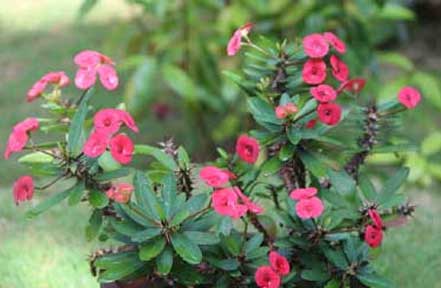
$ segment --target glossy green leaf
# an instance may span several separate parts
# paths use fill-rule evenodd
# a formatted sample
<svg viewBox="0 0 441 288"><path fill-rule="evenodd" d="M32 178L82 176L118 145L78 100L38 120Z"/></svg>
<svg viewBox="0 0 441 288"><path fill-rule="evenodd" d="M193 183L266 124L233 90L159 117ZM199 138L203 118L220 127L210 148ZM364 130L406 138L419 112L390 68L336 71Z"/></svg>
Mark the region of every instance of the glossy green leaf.
<svg viewBox="0 0 441 288"><path fill-rule="evenodd" d="M83 181L81 181L77 183L72 189L69 196L68 203L71 206L78 204L81 200L83 195L84 195L85 189L86 191L85 185Z"/></svg>
<svg viewBox="0 0 441 288"><path fill-rule="evenodd" d="M78 184L75 184L75 185L68 189L62 192L59 192L52 195L38 204L38 205L34 207L26 213L26 216L31 218L36 216L44 212L65 199L69 196L71 192L75 189Z"/></svg>
<svg viewBox="0 0 441 288"><path fill-rule="evenodd" d="M194 243L186 236L185 235L180 233L172 234L171 241L174 249L179 256L186 262L190 264L198 264L201 262L202 258L202 253L199 247Z"/></svg>
<svg viewBox="0 0 441 288"><path fill-rule="evenodd" d="M156 263L157 271L160 275L168 275L170 272L172 268L173 264L173 251L170 247L166 247L162 252L156 259Z"/></svg>
<svg viewBox="0 0 441 288"><path fill-rule="evenodd" d="M89 203L95 208L103 208L107 206L109 202L109 198L102 192L97 190L93 190L89 192Z"/></svg>
<svg viewBox="0 0 441 288"><path fill-rule="evenodd" d="M174 160L173 157L167 154L158 148L152 146L144 145L135 145L135 154L148 155L153 157L168 169L172 171L174 171L178 169L177 165Z"/></svg>
<svg viewBox="0 0 441 288"><path fill-rule="evenodd" d="M165 220L165 214L164 210L162 206L159 202L151 187L151 185L148 180L146 176L140 171L136 171L134 178L135 194L137 202L145 211L144 211L147 215L151 216L156 220Z"/></svg>
<svg viewBox="0 0 441 288"><path fill-rule="evenodd" d="M165 239L161 237L156 237L158 238L153 239L146 243L142 244L139 250L139 259L143 260L144 261L148 261L159 255L163 250L166 244L166 243Z"/></svg>
<svg viewBox="0 0 441 288"><path fill-rule="evenodd" d="M209 232L189 231L185 231L184 233L186 237L196 244L199 245L211 245L216 244L220 242L220 238L214 233Z"/></svg>

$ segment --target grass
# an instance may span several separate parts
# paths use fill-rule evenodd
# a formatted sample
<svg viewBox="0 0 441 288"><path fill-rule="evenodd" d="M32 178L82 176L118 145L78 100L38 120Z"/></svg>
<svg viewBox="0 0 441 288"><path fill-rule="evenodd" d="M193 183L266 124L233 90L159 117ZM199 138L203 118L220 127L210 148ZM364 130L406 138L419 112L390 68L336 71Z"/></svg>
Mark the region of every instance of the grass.
<svg viewBox="0 0 441 288"><path fill-rule="evenodd" d="M107 34L122 24L118 20L130 13L123 4L123 0L106 0L89 15L85 22L76 22L76 12L81 2L77 0L41 0L37 1L3 1L0 13L0 64L2 72L0 79L0 113L3 119L0 123L0 150L4 151L4 143L11 126L25 116L35 114L36 104L29 105L23 104L26 91L38 77L50 70L65 69L71 75L75 71L70 59L77 51L87 48L91 48L105 52L113 49L106 39ZM84 206L67 209L62 205L31 221L24 217L25 207L16 207L12 202L12 196L9 189L0 189L0 288L20 288L99 287L90 275L86 259L88 254L98 244L85 242L84 233L88 211ZM387 232L382 254L377 259L377 268L394 280L398 287L441 287L437 278L441 273L441 246L439 242L441 235L441 224L437 217L441 211L441 198L437 195L420 192L415 192L415 201L420 205L415 218L409 225ZM1 185L9 186L15 177L23 172L14 161L1 161L0 165Z"/></svg>

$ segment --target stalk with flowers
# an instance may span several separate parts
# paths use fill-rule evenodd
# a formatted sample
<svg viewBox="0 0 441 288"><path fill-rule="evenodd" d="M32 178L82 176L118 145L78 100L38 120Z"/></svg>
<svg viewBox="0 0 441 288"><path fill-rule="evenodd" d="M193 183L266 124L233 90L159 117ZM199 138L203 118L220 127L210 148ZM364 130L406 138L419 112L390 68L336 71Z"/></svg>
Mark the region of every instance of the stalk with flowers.
<svg viewBox="0 0 441 288"><path fill-rule="evenodd" d="M129 134L139 132L136 122L123 106L96 110L90 105L97 80L109 91L116 89L119 83L114 62L107 56L95 51L82 51L73 60L78 67L74 83L83 92L78 99L65 99L61 89L71 82L65 72L53 72L43 76L30 90L27 98L30 102L42 97L50 118L28 118L14 126L8 140L5 159L15 153L26 152L18 161L28 166L33 174L20 177L13 186L16 204L32 199L34 192L46 189L61 181L71 187L49 197L30 209L29 216L35 216L66 199L70 206L82 203L90 207L91 213L86 233L88 238L120 243L116 248L97 251L90 256L91 270L103 287L110 283L116 287L368 287L391 287L391 283L376 273L371 264L371 250L380 246L386 230L405 223L414 210L399 189L407 177L408 168L401 168L384 183L375 186L363 166L370 154L398 150L408 146L393 134L399 123L399 113L416 107L421 98L419 92L411 87L402 88L396 99L381 103L361 97L366 79L351 77L349 68L344 61L346 45L332 32L308 35L301 41L276 43L262 37L255 43L251 39L252 24L246 24L234 33L227 47L227 54L232 57L243 48L248 49L243 76L229 72L225 73L242 88L248 100L248 109L257 124L255 129L238 136L234 153L218 148L219 158L203 165L192 163L185 149L167 141L156 146L135 144ZM56 135L58 141L35 143L30 137L39 130ZM148 168L144 170L130 166L134 157L149 157ZM33 176L42 176L47 183L40 186L35 185Z"/></svg>

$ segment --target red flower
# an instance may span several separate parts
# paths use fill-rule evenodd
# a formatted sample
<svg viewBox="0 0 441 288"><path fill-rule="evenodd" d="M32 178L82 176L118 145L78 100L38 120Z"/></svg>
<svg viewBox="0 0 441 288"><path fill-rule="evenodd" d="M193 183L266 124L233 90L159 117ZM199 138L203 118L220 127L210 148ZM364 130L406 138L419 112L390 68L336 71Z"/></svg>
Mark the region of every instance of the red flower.
<svg viewBox="0 0 441 288"><path fill-rule="evenodd" d="M279 275L275 272L274 272L272 268L268 266L261 266L256 270L255 277L255 281L258 287L263 288L276 288L280 287L281 283L281 280Z"/></svg>
<svg viewBox="0 0 441 288"><path fill-rule="evenodd" d="M303 199L307 199L312 197L316 195L318 191L317 190L315 187L310 187L306 188L302 188L294 189L290 194L290 198L291 198L298 201Z"/></svg>
<svg viewBox="0 0 441 288"><path fill-rule="evenodd" d="M256 162L259 155L260 149L258 141L254 138L250 137L246 135L241 135L238 139L236 145L236 152L241 159L246 162L252 164Z"/></svg>
<svg viewBox="0 0 441 288"><path fill-rule="evenodd" d="M317 110L318 117L321 122L325 124L333 126L339 123L341 119L341 115L342 111L341 107L337 104L333 103L322 103L318 105Z"/></svg>
<svg viewBox="0 0 441 288"><path fill-rule="evenodd" d="M134 145L131 139L127 136L123 134L118 134L110 140L110 145L109 143L111 155L114 159L121 164L128 164L131 162L133 155L134 149Z"/></svg>
<svg viewBox="0 0 441 288"><path fill-rule="evenodd" d="M238 196L236 192L237 187L228 187L230 188L219 189L213 192L212 197L212 206L217 213L224 216L228 216L236 219L241 217L246 214L248 209L246 205L238 203Z"/></svg>
<svg viewBox="0 0 441 288"><path fill-rule="evenodd" d="M315 196L307 199L302 199L298 201L295 208L296 208L296 212L299 217L303 219L317 218L322 214L324 210L324 206L322 202L319 198Z"/></svg>
<svg viewBox="0 0 441 288"><path fill-rule="evenodd" d="M326 65L324 61L320 59L310 59L305 62L305 63L303 67L302 74L303 81L308 84L314 85L321 84L326 78Z"/></svg>
<svg viewBox="0 0 441 288"><path fill-rule="evenodd" d="M117 114L119 114L120 120L130 129L134 132L138 134L139 130L136 124L134 119L130 114L129 112L120 109L116 109Z"/></svg>
<svg viewBox="0 0 441 288"><path fill-rule="evenodd" d="M207 166L203 168L202 168L199 174L201 179L209 186L214 187L220 187L224 185L229 181L230 177L228 172L226 171L213 166Z"/></svg>
<svg viewBox="0 0 441 288"><path fill-rule="evenodd" d="M383 233L382 229L372 225L367 225L365 230L364 237L365 242L372 248L375 248L381 245L383 237Z"/></svg>
<svg viewBox="0 0 441 288"><path fill-rule="evenodd" d="M407 108L410 109L415 108L419 103L421 99L421 96L418 90L412 87L408 86L406 86L400 90L398 94L398 98L399 102Z"/></svg>
<svg viewBox="0 0 441 288"><path fill-rule="evenodd" d="M369 209L368 211L368 215L369 215L372 221L374 226L380 229L384 228L383 227L383 222L380 215L376 209Z"/></svg>
<svg viewBox="0 0 441 288"><path fill-rule="evenodd" d="M247 207L249 213L250 212L255 214L259 214L263 212L263 207L251 201L251 199L244 194L237 188L235 188L235 191L242 203Z"/></svg>
<svg viewBox="0 0 441 288"><path fill-rule="evenodd" d="M318 101L323 103L324 102L330 102L335 100L337 96L337 94L333 87L329 85L325 84L321 84L321 85L314 87L313 86L310 90L311 95Z"/></svg>
<svg viewBox="0 0 441 288"><path fill-rule="evenodd" d="M316 33L317 34L311 34L303 38L303 46L305 54L312 58L321 58L325 56L328 52L329 51L329 47L328 43L325 38L321 35Z"/></svg>
<svg viewBox="0 0 441 288"><path fill-rule="evenodd" d="M343 82L349 79L349 69L347 65L340 59L337 56L333 55L330 58L330 59L332 70L333 75L338 81Z"/></svg>
<svg viewBox="0 0 441 288"><path fill-rule="evenodd" d="M117 88L119 83L118 75L115 70L113 61L107 56L96 51L89 50L85 50L77 54L74 58L74 62L79 68L76 74L75 81L76 86L80 89L84 90L90 88L95 84L98 73L101 82L105 89L109 90L113 90Z"/></svg>
<svg viewBox="0 0 441 288"><path fill-rule="evenodd" d="M109 142L109 135L100 131L93 131L90 135L83 147L83 153L87 156L93 158L95 158L101 155L105 152Z"/></svg>
<svg viewBox="0 0 441 288"><path fill-rule="evenodd" d="M20 202L21 202L32 199L34 191L34 187L33 178L30 176L22 176L15 181L13 188L13 194L14 200L17 206Z"/></svg>
<svg viewBox="0 0 441 288"><path fill-rule="evenodd" d="M307 129L313 129L315 126L317 122L317 119L311 119L311 120L307 122L305 126L306 126Z"/></svg>
<svg viewBox="0 0 441 288"><path fill-rule="evenodd" d="M288 261L285 257L274 251L271 251L269 255L269 260L271 268L278 274L281 276L289 275L290 271L290 265Z"/></svg>
<svg viewBox="0 0 441 288"><path fill-rule="evenodd" d="M4 159L9 159L10 155L13 153L22 151L26 145L29 139L29 133L38 129L40 124L36 118L30 117L18 123L12 128L12 132L9 136L8 140L4 154Z"/></svg>
<svg viewBox="0 0 441 288"><path fill-rule="evenodd" d="M254 24L248 23L236 30L233 35L230 39L227 46L227 52L228 56L233 56L238 53L241 47L242 42L241 44L242 37L244 37L248 35Z"/></svg>
<svg viewBox="0 0 441 288"><path fill-rule="evenodd" d="M122 203L126 203L130 201L130 198L132 193L134 189L133 185L126 183L119 183L117 184L113 184L110 189L106 191L106 196L107 194L108 198L114 200L115 202Z"/></svg>
<svg viewBox="0 0 441 288"><path fill-rule="evenodd" d="M343 54L346 52L346 46L344 42L333 33L331 32L326 32L322 35L324 35L324 37L328 42L338 53Z"/></svg>

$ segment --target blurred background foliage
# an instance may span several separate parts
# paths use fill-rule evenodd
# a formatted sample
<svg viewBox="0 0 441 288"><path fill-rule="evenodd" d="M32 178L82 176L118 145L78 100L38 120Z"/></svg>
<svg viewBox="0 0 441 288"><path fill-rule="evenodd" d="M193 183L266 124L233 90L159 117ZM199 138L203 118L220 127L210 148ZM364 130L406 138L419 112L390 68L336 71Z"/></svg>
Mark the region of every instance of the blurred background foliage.
<svg viewBox="0 0 441 288"><path fill-rule="evenodd" d="M112 56L117 62L123 85L113 94L99 90L94 100L106 105L116 105L123 95L127 107L136 114L142 130L137 141L152 144L172 136L191 150L194 160L203 161L213 158L214 146L231 146L236 135L253 125L245 114L245 98L222 71L240 70L242 56L226 57L225 47L234 29L249 21L255 23L255 31L273 39L291 39L313 32L333 30L348 43L349 52L344 59L354 68L350 75L369 78L366 92L380 100L394 97L401 86L408 84L417 86L423 92L423 102L418 109L406 115L404 133L409 135L416 147L415 151L395 154L385 153L369 160L381 171L391 165L405 163L412 168L410 180L414 182L410 197L419 205L415 220L401 229L387 234L384 251L378 260L378 267L397 282L398 287L441 287L438 280L441 264L439 260L441 227L437 215L440 211L441 200L435 192L441 179L441 54L441 22L441 3L436 0L412 1L350 0L62 0L15 1L0 0L0 96L0 110L4 121L0 122L1 150L12 125L37 109L39 105L25 105L24 100L26 92L33 82L48 71L64 69L73 77L72 55L83 49L95 49ZM26 220L22 212L27 207L14 208L9 186L17 176L25 171L12 161L1 161L0 166L0 265L0 287L98 287L90 275L85 259L93 244L85 242L82 232L86 223L84 209L56 209L32 222ZM75 89L71 87L66 92L74 97ZM409 259L408 251L416 252ZM404 258L407 265L400 265Z"/></svg>

